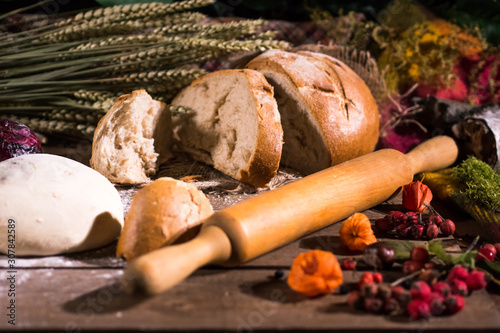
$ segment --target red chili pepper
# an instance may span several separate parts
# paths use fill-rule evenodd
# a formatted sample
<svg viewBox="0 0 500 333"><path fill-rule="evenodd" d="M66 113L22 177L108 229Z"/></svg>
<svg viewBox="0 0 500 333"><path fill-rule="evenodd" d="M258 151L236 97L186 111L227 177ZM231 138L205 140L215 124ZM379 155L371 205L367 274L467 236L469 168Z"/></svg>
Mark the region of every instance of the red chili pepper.
<svg viewBox="0 0 500 333"><path fill-rule="evenodd" d="M403 188L403 205L406 209L417 212L421 213L425 211L428 207L431 201L433 196L431 190L424 184L418 181L407 184Z"/></svg>

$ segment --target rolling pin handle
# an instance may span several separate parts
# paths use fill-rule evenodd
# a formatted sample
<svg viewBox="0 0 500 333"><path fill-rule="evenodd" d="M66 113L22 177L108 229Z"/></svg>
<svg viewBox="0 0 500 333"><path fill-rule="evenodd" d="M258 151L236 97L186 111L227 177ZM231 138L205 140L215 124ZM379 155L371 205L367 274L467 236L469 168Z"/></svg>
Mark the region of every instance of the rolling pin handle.
<svg viewBox="0 0 500 333"><path fill-rule="evenodd" d="M449 167L456 161L458 154L458 148L455 142L451 137L445 136L437 136L422 143L406 154L409 163L414 175L423 172L435 171Z"/></svg>
<svg viewBox="0 0 500 333"><path fill-rule="evenodd" d="M127 293L143 292L149 295L154 295L163 292L182 281L197 269L206 265L216 263L227 261L231 254L231 244L229 238L223 230L216 226L209 226L200 230L200 234L194 239L185 243L165 247L148 253L139 257L131 262L125 270L122 279L122 286Z"/></svg>

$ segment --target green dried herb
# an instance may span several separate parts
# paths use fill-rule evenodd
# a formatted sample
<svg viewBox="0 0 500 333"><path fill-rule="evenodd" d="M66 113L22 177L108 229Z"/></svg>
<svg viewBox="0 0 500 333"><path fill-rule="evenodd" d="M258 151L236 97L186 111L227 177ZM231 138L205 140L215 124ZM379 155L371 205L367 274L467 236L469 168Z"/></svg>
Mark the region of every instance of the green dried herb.
<svg viewBox="0 0 500 333"><path fill-rule="evenodd" d="M500 174L498 174L486 163L474 157L470 157L453 169L453 176L465 189L461 190L472 202L492 210L500 210Z"/></svg>

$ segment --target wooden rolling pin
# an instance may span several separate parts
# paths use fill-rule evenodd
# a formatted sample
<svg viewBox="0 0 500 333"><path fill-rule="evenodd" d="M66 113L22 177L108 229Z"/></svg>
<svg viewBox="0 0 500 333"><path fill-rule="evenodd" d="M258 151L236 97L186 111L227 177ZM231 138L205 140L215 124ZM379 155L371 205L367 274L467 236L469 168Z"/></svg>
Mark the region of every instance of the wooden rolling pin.
<svg viewBox="0 0 500 333"><path fill-rule="evenodd" d="M216 264L226 266L233 266L247 261L351 215L368 209L386 200L398 191L404 185L412 181L414 174L426 171L433 171L447 167L453 164L457 157L458 149L452 138L441 136L424 142L406 155L391 149L383 149L313 174L279 188L262 194L222 210L207 218L196 238L183 244L165 247L146 254L131 262L125 270L122 283L128 292L141 291L151 295L163 292L181 281L197 269L208 264Z"/></svg>

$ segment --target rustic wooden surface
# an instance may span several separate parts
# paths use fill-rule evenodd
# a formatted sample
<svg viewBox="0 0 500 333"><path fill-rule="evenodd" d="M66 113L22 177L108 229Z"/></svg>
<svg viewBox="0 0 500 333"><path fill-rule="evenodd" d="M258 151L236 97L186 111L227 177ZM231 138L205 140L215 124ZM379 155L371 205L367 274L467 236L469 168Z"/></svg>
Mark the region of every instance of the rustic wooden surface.
<svg viewBox="0 0 500 333"><path fill-rule="evenodd" d="M334 294L311 299L306 298L290 290L283 279L275 278L275 271L282 270L285 277L295 256L310 249L320 249L332 251L339 260L352 255L341 246L338 234L340 223L336 223L236 268L207 267L202 269L174 288L158 296L148 298L140 295L131 296L123 292L119 284L126 262L114 256L116 243L97 250L68 255L40 258L16 258L16 305L16 326L8 325L6 317L7 282L6 277L8 268L5 256L0 256L0 269L2 273L0 283L0 307L2 311L0 331L48 331L52 332L113 331L134 331L141 330L186 332L191 331L236 332L269 331L364 331L368 330L400 332L465 331L500 331L500 296L490 290L475 292L467 298L465 309L457 315L433 318L427 321L412 322L406 317L377 316L350 309L346 303L346 295ZM399 209L400 196L365 212L372 221L393 209ZM454 216L459 234L469 231L471 221L452 208L442 206L441 211ZM460 252L459 241L450 237L442 239L449 252ZM391 281L400 276L400 268L396 267L391 270L383 272L385 279ZM353 282L359 279L361 272L345 272L346 282Z"/></svg>
<svg viewBox="0 0 500 333"><path fill-rule="evenodd" d="M139 295L131 296L123 292L118 282L126 262L113 256L116 244L97 250L84 253L53 257L17 259L17 324L14 330L46 330L56 332L65 332L123 330L193 331L198 330L223 331L268 331L272 330L293 331L364 331L370 329L385 331L431 331L438 330L479 331L492 331L500 328L500 309L498 296L484 291L476 292L466 299L466 308L458 315L433 318L428 321L412 322L405 317L376 316L350 309L346 304L346 296L335 294L312 299L308 299L290 290L283 279L277 279L273 276L278 268L286 274L293 259L298 253L311 249L318 248L333 251L340 260L350 254L341 247L338 235L339 223L314 233L237 268L229 269L210 267L202 269L176 287L156 297L146 298ZM373 220L395 206L383 204L365 213ZM461 251L454 240L449 238L444 241L450 251ZM346 272L345 281L357 281L361 272ZM383 272L386 279L393 280L399 276L398 269ZM0 265L5 277L7 268L5 257L0 257ZM13 330L4 318L0 324L0 330ZM0 294L5 297L7 284L2 282L0 286Z"/></svg>

